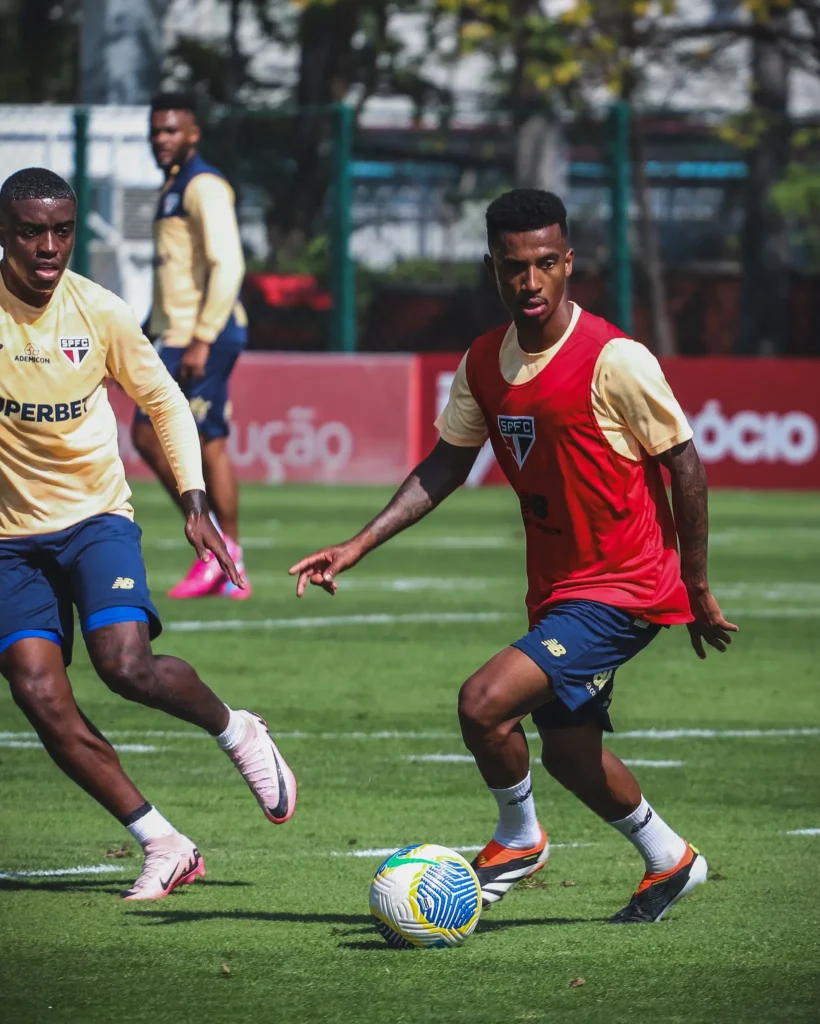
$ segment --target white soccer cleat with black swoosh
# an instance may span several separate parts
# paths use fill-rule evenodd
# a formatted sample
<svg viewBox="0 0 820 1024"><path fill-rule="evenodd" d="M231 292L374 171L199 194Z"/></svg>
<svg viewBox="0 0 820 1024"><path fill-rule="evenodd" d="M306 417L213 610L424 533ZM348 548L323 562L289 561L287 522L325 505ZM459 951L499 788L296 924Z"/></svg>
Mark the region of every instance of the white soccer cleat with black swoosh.
<svg viewBox="0 0 820 1024"><path fill-rule="evenodd" d="M226 752L242 775L268 819L276 824L284 824L292 815L296 806L297 788L296 778L271 738L265 721L257 714L247 711L238 711L245 721L244 734L236 746Z"/></svg>
<svg viewBox="0 0 820 1024"><path fill-rule="evenodd" d="M167 897L177 886L193 883L197 877L205 877L204 861L195 844L183 834L176 833L145 842L145 859L142 871L130 889L120 893L124 900L153 900Z"/></svg>

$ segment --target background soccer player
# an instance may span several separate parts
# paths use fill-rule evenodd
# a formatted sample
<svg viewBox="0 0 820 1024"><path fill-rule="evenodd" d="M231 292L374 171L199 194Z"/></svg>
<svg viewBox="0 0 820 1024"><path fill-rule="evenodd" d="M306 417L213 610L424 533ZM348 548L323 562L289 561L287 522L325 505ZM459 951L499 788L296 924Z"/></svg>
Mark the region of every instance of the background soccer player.
<svg viewBox="0 0 820 1024"><path fill-rule="evenodd" d="M707 583L707 485L689 426L654 357L644 347L569 301L566 288L573 261L564 206L557 196L536 190L515 190L496 199L486 211L490 254L484 259L513 322L477 339L458 368L447 407L437 422L441 438L431 454L408 477L386 508L352 540L313 554L292 567L300 597L309 582L335 594L335 577L389 538L422 518L464 482L487 437L520 502L527 542L529 633L481 667L462 687L458 705L463 737L499 807L496 834L474 861L486 906L500 900L515 882L537 871L548 859L548 840L535 812L523 718L531 713L543 740L543 764L551 775L634 844L645 860L645 875L629 904L611 918L614 923L651 922L707 877L706 861L650 807L630 770L603 745L616 669L648 645L664 626L687 623L696 654L705 658L703 641L723 652L736 627L724 619ZM671 472L674 520L661 476L661 464Z"/></svg>
<svg viewBox="0 0 820 1024"><path fill-rule="evenodd" d="M166 177L154 221L155 249L154 298L147 333L160 341L160 356L187 396L200 434L208 499L229 551L245 578L246 586L239 589L217 563L195 561L185 578L172 588L168 595L180 599L217 593L238 599L250 596L238 541L238 488L227 450L230 410L228 387L230 375L247 341L247 318L238 297L244 274L244 261L235 212L233 190L220 172L197 155L201 133L192 96L170 92L154 99L151 110L150 141L155 158ZM175 502L180 503L173 474L149 419L138 409L132 428L133 444L158 477Z"/></svg>
<svg viewBox="0 0 820 1024"><path fill-rule="evenodd" d="M116 421L107 396L105 377L112 376L150 417L174 475L186 519L184 532L202 560L214 560L239 585L239 574L208 514L196 428L187 403L124 302L106 290L66 270L74 241L76 200L68 183L48 170L33 168L13 174L0 188L0 338L0 667L14 698L58 766L126 827L146 851L143 871L125 899L154 899L205 873L198 848L150 805L124 772L114 750L77 707L66 671L73 648L73 606L77 607L88 653L99 676L115 693L206 729L235 763L269 819L279 824L291 817L296 799L296 781L275 747L261 718L247 711L232 711L210 690L188 663L170 656L153 656L150 643L162 629L150 595L124 469L118 453Z"/></svg>

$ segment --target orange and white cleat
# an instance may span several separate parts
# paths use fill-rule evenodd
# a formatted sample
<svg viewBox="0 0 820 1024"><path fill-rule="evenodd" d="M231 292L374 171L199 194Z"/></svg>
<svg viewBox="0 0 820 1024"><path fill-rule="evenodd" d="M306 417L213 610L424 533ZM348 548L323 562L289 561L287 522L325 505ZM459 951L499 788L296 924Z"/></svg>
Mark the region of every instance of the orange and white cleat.
<svg viewBox="0 0 820 1024"><path fill-rule="evenodd" d="M539 824L541 835L540 841L529 849L513 849L504 846L492 839L477 856L472 863L481 886L482 898L482 906L486 908L500 901L516 883L534 874L543 868L549 857L549 843L547 834Z"/></svg>
<svg viewBox="0 0 820 1024"><path fill-rule="evenodd" d="M144 845L145 859L142 871L130 889L121 893L122 898L128 900L153 900L166 897L178 886L193 883L197 877L205 877L204 861L195 844L185 836L176 833L149 841Z"/></svg>
<svg viewBox="0 0 820 1024"><path fill-rule="evenodd" d="M651 923L659 922L676 903L707 879L708 867L706 860L697 849L687 842L685 851L681 859L675 867L669 871L657 874L646 873L638 889L633 895L628 905L611 917L610 924Z"/></svg>

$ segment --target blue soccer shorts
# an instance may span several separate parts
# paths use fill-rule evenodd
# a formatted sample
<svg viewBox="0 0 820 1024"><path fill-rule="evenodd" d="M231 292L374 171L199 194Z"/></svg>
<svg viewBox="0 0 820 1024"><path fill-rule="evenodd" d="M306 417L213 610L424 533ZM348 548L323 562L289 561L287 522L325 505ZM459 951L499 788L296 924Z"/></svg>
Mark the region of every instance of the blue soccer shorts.
<svg viewBox="0 0 820 1024"><path fill-rule="evenodd" d="M550 607L544 617L523 637L512 645L530 657L548 676L557 698L537 709L531 717L539 729L562 728L585 724L590 721L598 722L605 731L613 731L609 713L616 670L645 648L658 634L662 627L610 606L587 600L569 600Z"/></svg>
<svg viewBox="0 0 820 1024"><path fill-rule="evenodd" d="M247 329L234 324L233 315L226 328L211 345L202 379L183 379L180 370L184 347L160 347L158 351L165 366L179 384L189 403L201 437L207 440L227 437L230 431L229 379L239 357L245 348L247 341ZM148 416L138 408L135 413L135 422L148 422Z"/></svg>
<svg viewBox="0 0 820 1024"><path fill-rule="evenodd" d="M0 653L24 637L43 637L61 645L66 666L71 662L74 627L73 605L78 610L82 631L86 634L102 626L125 621L146 621L153 640L162 629L158 613L151 599L141 549L141 531L138 525L122 515L104 514L87 519L62 531L26 537L0 539Z"/></svg>

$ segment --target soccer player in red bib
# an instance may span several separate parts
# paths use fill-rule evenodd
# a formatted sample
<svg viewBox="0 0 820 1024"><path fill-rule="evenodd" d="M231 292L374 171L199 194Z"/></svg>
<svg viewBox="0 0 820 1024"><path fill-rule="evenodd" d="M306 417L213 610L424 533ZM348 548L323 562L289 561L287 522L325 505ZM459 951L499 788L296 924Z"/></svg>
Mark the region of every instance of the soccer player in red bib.
<svg viewBox="0 0 820 1024"><path fill-rule="evenodd" d="M566 288L573 264L564 205L556 195L526 188L501 195L486 210L490 254L484 259L513 322L476 339L458 369L446 408L436 422L441 438L429 456L411 473L382 512L349 541L308 556L291 568L301 597L308 582L335 594L336 576L391 537L421 519L464 482L488 437L502 469L519 498L527 543L529 633L492 658L463 684L458 701L462 735L498 805L497 831L474 861L486 907L500 900L516 882L540 870L548 859L549 843L534 806L523 718L531 714L543 741L543 764L551 775L637 848L646 864L644 876L628 904L611 918L612 923L658 922L675 903L707 878L706 859L651 808L633 774L601 741L612 728L609 713L616 670L651 643L663 627L687 624L696 655L705 657L704 642L724 652L736 627L724 618L707 582L707 483L690 428L653 355L610 324L569 301ZM660 466L671 476L672 509L667 498Z"/></svg>

